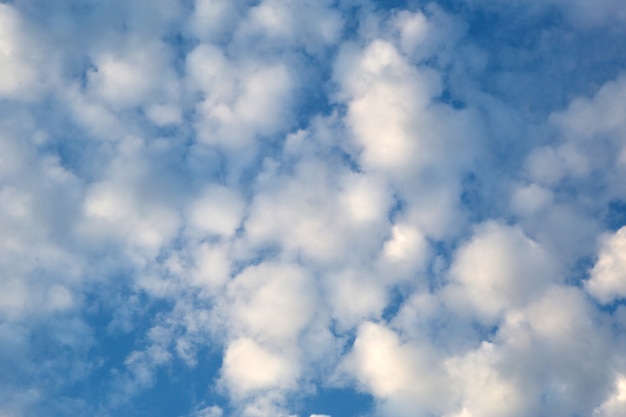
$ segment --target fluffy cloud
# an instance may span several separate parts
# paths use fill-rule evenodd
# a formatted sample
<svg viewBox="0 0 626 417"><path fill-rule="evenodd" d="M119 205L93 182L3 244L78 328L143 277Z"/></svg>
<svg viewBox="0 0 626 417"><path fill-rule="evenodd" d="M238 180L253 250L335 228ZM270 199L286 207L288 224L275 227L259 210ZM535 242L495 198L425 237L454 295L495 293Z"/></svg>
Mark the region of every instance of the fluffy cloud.
<svg viewBox="0 0 626 417"><path fill-rule="evenodd" d="M524 235L520 229L511 228L497 223L490 222L480 226L470 241L459 249L451 269L452 284L446 288L446 295L452 308L459 308L473 314L480 320L492 322L501 316L506 309L522 307L542 293L549 284L560 280L557 266L549 254L541 246Z"/></svg>
<svg viewBox="0 0 626 417"><path fill-rule="evenodd" d="M21 24L21 19L19 15L10 5L2 4L0 8L0 24L2 28L0 35L0 66L4 75L0 84L0 94L7 98L19 97L29 93L29 89L33 87L37 79L36 61L32 62L34 57L36 60L36 55L30 56Z"/></svg>
<svg viewBox="0 0 626 417"><path fill-rule="evenodd" d="M187 415L199 417L392 416L480 417L532 415L614 417L624 413L626 259L625 200L626 132L622 13L616 0L486 2L474 0L419 5L415 2L333 1L156 1L96 2L17 0L0 4L0 361L0 415Z"/></svg>
<svg viewBox="0 0 626 417"><path fill-rule="evenodd" d="M358 50L354 46L345 48L338 61L336 73L344 89L343 96L350 99L347 121L361 150L360 160L365 168L404 172L409 165L419 169L421 160L432 155L432 148L441 144L429 143L427 138L428 133L415 128L420 125L420 117L429 101L440 92L440 82L436 73L430 71L418 72L409 65L398 52L394 45L382 40L376 40L363 51Z"/></svg>
<svg viewBox="0 0 626 417"><path fill-rule="evenodd" d="M226 350L224 357L223 377L228 387L237 396L247 396L257 391L278 388L295 387L295 379L297 375L297 369L293 369L286 358L268 351L250 339L245 338L233 341Z"/></svg>
<svg viewBox="0 0 626 417"><path fill-rule="evenodd" d="M189 224L192 230L197 230L201 233L229 237L233 235L239 226L243 217L244 203L242 197L233 191L221 186L213 186L204 191L201 197L192 205Z"/></svg>
<svg viewBox="0 0 626 417"><path fill-rule="evenodd" d="M626 228L622 226L615 234L605 237L599 254L599 259L592 269L590 278L586 283L586 287L590 294L603 303L609 303L617 299L626 297L626 276L624 272L626 267Z"/></svg>
<svg viewBox="0 0 626 417"><path fill-rule="evenodd" d="M233 332L241 331L243 334L252 335L269 343L281 344L297 337L299 333L310 321L314 313L317 302L316 291L312 278L306 270L285 264L261 264L247 269L230 282L227 290L229 294L227 303L230 310L227 315L230 322L229 326Z"/></svg>
<svg viewBox="0 0 626 417"><path fill-rule="evenodd" d="M626 387L623 375L618 375L615 379L615 389L611 396L600 406L594 410L592 416L595 417L611 417L620 415L626 411Z"/></svg>
<svg viewBox="0 0 626 417"><path fill-rule="evenodd" d="M422 414L441 412L448 404L438 398L443 395L445 382L443 373L438 367L438 356L426 346L410 343L402 343L397 334L381 325L367 322L360 326L352 351L343 364L347 371L353 375L361 387L383 401L382 412L386 415L410 415L409 410Z"/></svg>
<svg viewBox="0 0 626 417"><path fill-rule="evenodd" d="M475 351L470 352L462 357L448 359L445 364L449 369L448 371L455 386L459 388L462 398L459 412L450 415L455 416L475 415L488 417L500 415L505 416L521 416L530 410L526 410L525 398L519 387L514 382L502 375L494 365L498 360L499 355L492 344L485 342Z"/></svg>

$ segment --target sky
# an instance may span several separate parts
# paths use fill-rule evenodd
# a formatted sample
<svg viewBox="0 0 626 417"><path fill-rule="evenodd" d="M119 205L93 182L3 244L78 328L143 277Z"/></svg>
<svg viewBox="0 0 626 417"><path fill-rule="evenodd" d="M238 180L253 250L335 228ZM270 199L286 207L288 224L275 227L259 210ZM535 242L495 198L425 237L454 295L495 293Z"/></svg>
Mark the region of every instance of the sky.
<svg viewBox="0 0 626 417"><path fill-rule="evenodd" d="M623 417L626 413L626 13L621 0L109 0L0 0L0 417Z"/></svg>

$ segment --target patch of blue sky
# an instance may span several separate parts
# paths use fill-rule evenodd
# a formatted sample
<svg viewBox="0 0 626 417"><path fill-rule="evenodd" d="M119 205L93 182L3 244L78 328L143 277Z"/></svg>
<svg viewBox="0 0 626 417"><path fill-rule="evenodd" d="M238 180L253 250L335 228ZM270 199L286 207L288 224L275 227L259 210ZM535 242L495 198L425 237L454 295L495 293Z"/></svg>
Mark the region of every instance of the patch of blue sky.
<svg viewBox="0 0 626 417"><path fill-rule="evenodd" d="M407 299L413 294L415 290L413 282L416 281L420 281L425 274L424 272L416 272L414 277L412 277L411 282L407 282L396 285L389 289L387 297L387 303L385 308L381 314L381 319L386 322L391 322L397 315Z"/></svg>
<svg viewBox="0 0 626 417"><path fill-rule="evenodd" d="M172 301L152 299L143 294L128 293L115 295L104 291L99 291L88 304L95 303L93 312L86 316L86 323L91 330L93 342L88 345L82 357L77 356L77 351L68 353L76 359L97 364L87 377L66 385L59 393L60 397L85 400L92 404L98 404L104 409L111 409L115 415L132 417L148 415L155 416L187 416L200 401L210 401L223 406L226 402L214 387L222 359L218 348L209 341L195 352L197 363L190 365L177 358L163 365L153 365L151 382L139 386L126 397L118 391L125 386L125 381L133 381L133 376L127 368L127 361L132 353L149 347L144 337L148 330L158 324L162 315L166 315L172 310ZM108 298L117 300L109 305L102 305L103 295L108 293ZM37 354L57 360L53 352ZM116 398L123 398L119 400L110 401Z"/></svg>
<svg viewBox="0 0 626 417"><path fill-rule="evenodd" d="M259 265L266 262L275 262L280 259L282 248L280 244L276 243L268 243L254 249L255 250L246 257L233 262L230 273L231 277L235 277L246 269L252 266ZM243 228L239 233L246 232Z"/></svg>
<svg viewBox="0 0 626 417"><path fill-rule="evenodd" d="M591 30L583 32L576 31L563 20L562 11L549 9L538 16L528 16L502 3L500 7L492 11L486 11L482 8L468 15L469 39L489 52L488 65L480 80L480 84L486 91L490 91L533 114L542 114L565 107L574 97L591 93L600 85L614 78L624 67L626 60L622 41L623 35L619 32ZM604 48L596 48L600 43Z"/></svg>
<svg viewBox="0 0 626 417"><path fill-rule="evenodd" d="M374 0L373 2L379 9L383 10L406 9L410 1L408 0Z"/></svg>
<svg viewBox="0 0 626 417"><path fill-rule="evenodd" d="M222 408L228 412L230 406L224 396L220 394L217 384L218 372L222 364L222 358L220 353L214 349L201 349L197 352L198 363L191 367L180 360L175 360L173 364L159 368L155 374L155 384L143 392L127 404L119 407L114 414L126 417L157 416L171 416L182 417L190 415L198 404L205 403Z"/></svg>
<svg viewBox="0 0 626 417"><path fill-rule="evenodd" d="M456 110L461 110L467 107L467 103L459 97L455 97L452 92L450 88L444 88L440 96L434 100L440 102L449 106Z"/></svg>
<svg viewBox="0 0 626 417"><path fill-rule="evenodd" d="M334 417L363 417L371 415L374 411L375 402L372 396L355 390L351 388L328 388L320 387L315 394L302 400L302 404L298 407L301 411L301 416L308 416L313 414L324 415L328 415Z"/></svg>
<svg viewBox="0 0 626 417"><path fill-rule="evenodd" d="M460 198L462 207L464 208L469 218L472 223L479 223L488 219L498 216L498 208L494 207L493 202L484 195L490 190L485 186L485 182L474 172L468 172L464 174L462 181L462 190Z"/></svg>
<svg viewBox="0 0 626 417"><path fill-rule="evenodd" d="M626 201L617 199L619 200L613 200L609 202L604 219L604 223L607 229L614 232L625 226L626 226Z"/></svg>

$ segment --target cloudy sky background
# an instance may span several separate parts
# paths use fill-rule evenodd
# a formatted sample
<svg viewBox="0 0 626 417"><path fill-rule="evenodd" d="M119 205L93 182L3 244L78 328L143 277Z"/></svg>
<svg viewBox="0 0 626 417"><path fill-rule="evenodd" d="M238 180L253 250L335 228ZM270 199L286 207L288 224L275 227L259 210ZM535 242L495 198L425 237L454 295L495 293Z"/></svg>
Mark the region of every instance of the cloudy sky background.
<svg viewBox="0 0 626 417"><path fill-rule="evenodd" d="M622 0L442 0L437 2L352 0L17 0L0 2L0 416L327 417L623 417L626 413L626 13Z"/></svg>

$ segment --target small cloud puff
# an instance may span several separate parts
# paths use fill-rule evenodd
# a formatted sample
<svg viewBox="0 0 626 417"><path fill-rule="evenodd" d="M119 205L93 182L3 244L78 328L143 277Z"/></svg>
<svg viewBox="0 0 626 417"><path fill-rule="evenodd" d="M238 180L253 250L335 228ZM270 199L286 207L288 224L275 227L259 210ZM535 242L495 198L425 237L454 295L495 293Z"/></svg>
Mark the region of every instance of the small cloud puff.
<svg viewBox="0 0 626 417"><path fill-rule="evenodd" d="M584 284L587 291L599 301L604 304L608 304L618 299L626 298L626 226L621 228L612 235L608 235L603 237L599 254L599 258L591 271L589 280Z"/></svg>

